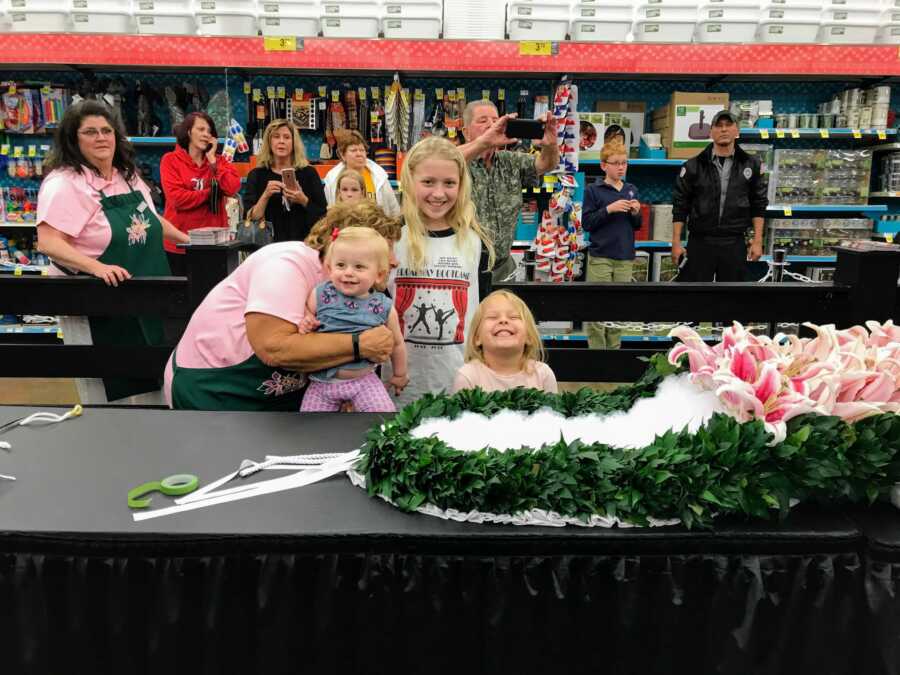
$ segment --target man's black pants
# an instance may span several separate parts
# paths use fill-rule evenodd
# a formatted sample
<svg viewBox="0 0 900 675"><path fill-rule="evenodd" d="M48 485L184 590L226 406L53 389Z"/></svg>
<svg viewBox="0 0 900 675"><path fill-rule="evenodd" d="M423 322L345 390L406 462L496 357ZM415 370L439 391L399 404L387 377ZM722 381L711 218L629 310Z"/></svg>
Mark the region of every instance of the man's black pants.
<svg viewBox="0 0 900 675"><path fill-rule="evenodd" d="M747 280L747 248L744 238L699 237L691 236L687 244L687 261L675 280L681 282L742 282Z"/></svg>

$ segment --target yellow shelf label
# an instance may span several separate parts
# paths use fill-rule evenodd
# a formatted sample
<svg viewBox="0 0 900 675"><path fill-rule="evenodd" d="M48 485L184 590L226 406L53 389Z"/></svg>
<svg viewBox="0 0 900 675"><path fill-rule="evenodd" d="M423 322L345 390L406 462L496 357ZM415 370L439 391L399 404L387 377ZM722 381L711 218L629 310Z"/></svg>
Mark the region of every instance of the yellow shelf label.
<svg viewBox="0 0 900 675"><path fill-rule="evenodd" d="M498 100L501 101L505 100L505 89L498 89Z"/></svg>
<svg viewBox="0 0 900 675"><path fill-rule="evenodd" d="M358 91L360 101L366 101L367 99L367 92L365 88L366 87L360 87Z"/></svg>
<svg viewBox="0 0 900 675"><path fill-rule="evenodd" d="M14 269L14 276L18 277L22 276L22 269L21 267L17 265Z"/></svg>
<svg viewBox="0 0 900 675"><path fill-rule="evenodd" d="M519 55L550 56L553 54L553 43L549 41L521 41L519 44Z"/></svg>
<svg viewBox="0 0 900 675"><path fill-rule="evenodd" d="M325 97L327 93L327 87L325 86L319 86L318 89L318 93L319 97Z"/></svg>
<svg viewBox="0 0 900 675"><path fill-rule="evenodd" d="M436 98L440 100L443 100L444 94L444 90L441 88L437 88L435 91Z"/></svg>
<svg viewBox="0 0 900 675"><path fill-rule="evenodd" d="M264 43L264 51L298 51L298 45L297 38L293 36L283 36L279 37L273 36L263 37ZM302 40L300 44L302 46Z"/></svg>
<svg viewBox="0 0 900 675"><path fill-rule="evenodd" d="M37 156L37 147L33 145L28 147L28 151L27 153L28 157L32 158Z"/></svg>
<svg viewBox="0 0 900 675"><path fill-rule="evenodd" d="M49 84L47 84L42 86L40 90L42 94L49 95L51 92L51 88Z"/></svg>
<svg viewBox="0 0 900 675"><path fill-rule="evenodd" d="M10 151L10 146L7 144L4 144L0 145L0 155L5 156L9 155Z"/></svg>
<svg viewBox="0 0 900 675"><path fill-rule="evenodd" d="M824 128L819 130L821 138L825 139L829 138L829 130Z"/></svg>
<svg viewBox="0 0 900 675"><path fill-rule="evenodd" d="M267 86L266 89L266 96L269 98L275 98L276 92L276 90L274 86Z"/></svg>
<svg viewBox="0 0 900 675"><path fill-rule="evenodd" d="M764 140L769 138L769 134L767 129L761 127L760 132L760 138Z"/></svg>
<svg viewBox="0 0 900 675"><path fill-rule="evenodd" d="M800 134L799 130L795 129L791 129L790 131L791 135L792 138L796 139L800 138Z"/></svg>
<svg viewBox="0 0 900 675"><path fill-rule="evenodd" d="M243 85L243 91L245 95L250 94L252 90L251 84L249 81L245 81Z"/></svg>
<svg viewBox="0 0 900 675"><path fill-rule="evenodd" d="M853 129L852 131L851 129L852 137L855 139L860 139L862 136L861 131L858 129Z"/></svg>
<svg viewBox="0 0 900 675"><path fill-rule="evenodd" d="M337 103L340 101L340 92L337 90L332 90L331 92L331 96L332 102Z"/></svg>
<svg viewBox="0 0 900 675"><path fill-rule="evenodd" d="M11 82L8 86L8 94L13 95L17 93L17 88L16 84L12 83Z"/></svg>
<svg viewBox="0 0 900 675"><path fill-rule="evenodd" d="M777 129L776 132L776 136L778 139L782 139L786 136L783 129Z"/></svg>
<svg viewBox="0 0 900 675"><path fill-rule="evenodd" d="M784 215L787 216L792 216L792 208L790 207L785 207L784 210Z"/></svg>
<svg viewBox="0 0 900 675"><path fill-rule="evenodd" d="M278 86L277 91L277 96L280 98L285 98L286 96L286 90L285 86Z"/></svg>
<svg viewBox="0 0 900 675"><path fill-rule="evenodd" d="M883 130L878 130L877 132L877 136L879 140L886 140L886 132Z"/></svg>
<svg viewBox="0 0 900 675"><path fill-rule="evenodd" d="M482 90L482 100L490 100L490 90L484 89L486 90Z"/></svg>
<svg viewBox="0 0 900 675"><path fill-rule="evenodd" d="M17 158L21 158L22 157L24 152L24 148L20 146L15 146L13 149L13 157Z"/></svg>

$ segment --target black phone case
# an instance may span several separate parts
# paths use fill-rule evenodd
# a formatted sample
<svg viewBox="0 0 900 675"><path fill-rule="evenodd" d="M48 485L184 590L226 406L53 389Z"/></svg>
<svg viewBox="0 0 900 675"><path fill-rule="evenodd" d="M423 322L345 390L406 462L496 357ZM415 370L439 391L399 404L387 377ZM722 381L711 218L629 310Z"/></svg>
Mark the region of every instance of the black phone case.
<svg viewBox="0 0 900 675"><path fill-rule="evenodd" d="M539 139L543 137L544 133L544 122L540 120L524 119L508 119L506 127L506 136L510 138L524 139Z"/></svg>

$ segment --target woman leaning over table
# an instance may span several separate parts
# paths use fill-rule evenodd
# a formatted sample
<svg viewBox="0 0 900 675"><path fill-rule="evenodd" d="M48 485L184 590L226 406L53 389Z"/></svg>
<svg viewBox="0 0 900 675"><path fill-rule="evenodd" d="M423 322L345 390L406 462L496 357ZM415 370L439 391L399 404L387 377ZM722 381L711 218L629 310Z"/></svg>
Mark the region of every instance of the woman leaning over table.
<svg viewBox="0 0 900 675"><path fill-rule="evenodd" d="M349 227L371 227L388 240L391 250L400 237L400 220L385 215L376 205L368 201L353 205L336 204L313 228L305 242L284 242L269 244L250 255L235 271L214 287L195 311L166 368L164 393L172 408L226 411L299 411L308 373L356 361L361 357L380 364L390 357L394 346L392 331L383 325L352 335L336 333L300 332L301 328L315 327L314 318L306 317L306 303L310 290L327 277L323 259L336 231ZM391 252L391 265L397 265Z"/></svg>
<svg viewBox="0 0 900 675"><path fill-rule="evenodd" d="M37 215L38 249L52 259L51 275L87 274L100 278L108 285L115 286L134 276L169 276L170 272L162 241L187 242L189 237L156 213L148 186L139 177L134 161L134 152L117 117L103 104L93 101L82 101L67 110L56 133L54 145L45 166L50 170L39 191ZM126 345L160 344L162 340L161 321L132 318L102 318L60 317L65 344ZM161 402L158 380L110 379L102 380L77 380L81 403L104 403L144 394L148 395L128 402Z"/></svg>
<svg viewBox="0 0 900 675"><path fill-rule="evenodd" d="M313 225L323 216L327 208L327 204L320 176L307 160L303 144L296 127L287 119L276 119L269 124L264 133L256 167L249 173L243 192L243 200L246 217L253 221L267 220L273 224L275 241L302 241L308 234ZM293 170L296 180L296 190L286 185L283 176L285 170Z"/></svg>

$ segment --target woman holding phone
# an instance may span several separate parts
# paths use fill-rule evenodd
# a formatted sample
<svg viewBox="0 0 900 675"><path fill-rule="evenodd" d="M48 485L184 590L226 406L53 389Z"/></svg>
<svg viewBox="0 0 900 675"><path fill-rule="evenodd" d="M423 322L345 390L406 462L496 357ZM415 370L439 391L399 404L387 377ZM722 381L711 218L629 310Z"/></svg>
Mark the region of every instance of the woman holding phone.
<svg viewBox="0 0 900 675"><path fill-rule="evenodd" d="M325 213L327 205L321 178L307 160L303 144L295 125L286 119L275 119L265 129L256 167L248 174L243 200L247 218L254 221L266 220L273 224L275 242L304 240L311 228Z"/></svg>
<svg viewBox="0 0 900 675"><path fill-rule="evenodd" d="M182 123L175 128L176 148L163 156L160 166L160 176L166 204L163 216L185 234L194 229L204 227L227 227L227 218L224 206L225 197L237 194L240 189L240 178L231 163L216 156L217 134L215 124L210 116L202 112L194 112L187 115ZM163 241L172 273L177 276L185 276L184 251L168 240Z"/></svg>

